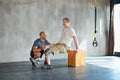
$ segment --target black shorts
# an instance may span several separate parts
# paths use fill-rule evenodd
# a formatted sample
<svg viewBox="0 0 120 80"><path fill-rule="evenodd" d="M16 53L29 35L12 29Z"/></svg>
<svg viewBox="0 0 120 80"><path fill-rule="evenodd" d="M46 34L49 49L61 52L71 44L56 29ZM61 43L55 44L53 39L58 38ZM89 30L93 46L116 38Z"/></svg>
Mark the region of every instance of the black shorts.
<svg viewBox="0 0 120 80"><path fill-rule="evenodd" d="M52 50L50 49L46 49L44 52L43 50L39 52L41 53L40 57L41 59L44 53L45 55L46 56L52 53ZM31 49L30 55L33 59L34 57L34 53Z"/></svg>

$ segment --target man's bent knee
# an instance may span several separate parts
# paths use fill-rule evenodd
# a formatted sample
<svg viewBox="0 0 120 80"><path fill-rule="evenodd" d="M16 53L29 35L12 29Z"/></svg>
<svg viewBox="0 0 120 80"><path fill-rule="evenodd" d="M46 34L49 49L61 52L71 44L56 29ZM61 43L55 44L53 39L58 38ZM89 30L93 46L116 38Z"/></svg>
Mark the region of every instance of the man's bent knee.
<svg viewBox="0 0 120 80"><path fill-rule="evenodd" d="M44 51L45 56L52 54L52 50L49 48Z"/></svg>

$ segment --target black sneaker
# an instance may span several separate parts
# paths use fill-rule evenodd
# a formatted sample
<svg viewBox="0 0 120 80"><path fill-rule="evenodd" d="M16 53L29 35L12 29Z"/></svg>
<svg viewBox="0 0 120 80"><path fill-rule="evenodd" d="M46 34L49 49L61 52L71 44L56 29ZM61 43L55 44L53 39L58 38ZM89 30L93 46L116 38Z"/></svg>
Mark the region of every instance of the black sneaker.
<svg viewBox="0 0 120 80"><path fill-rule="evenodd" d="M42 68L40 69L50 69L54 68L50 65L45 65L40 67Z"/></svg>
<svg viewBox="0 0 120 80"><path fill-rule="evenodd" d="M53 67L46 62L44 62L44 66L41 66L41 69L52 69Z"/></svg>
<svg viewBox="0 0 120 80"><path fill-rule="evenodd" d="M46 68L51 69L54 67L52 65L47 65L49 66Z"/></svg>
<svg viewBox="0 0 120 80"><path fill-rule="evenodd" d="M49 64L46 62L44 62L44 66L47 66Z"/></svg>

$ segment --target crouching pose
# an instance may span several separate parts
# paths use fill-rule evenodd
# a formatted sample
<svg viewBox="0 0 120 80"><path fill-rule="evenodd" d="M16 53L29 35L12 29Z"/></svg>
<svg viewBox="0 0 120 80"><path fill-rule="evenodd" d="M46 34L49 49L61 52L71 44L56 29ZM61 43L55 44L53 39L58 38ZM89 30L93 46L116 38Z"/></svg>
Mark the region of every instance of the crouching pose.
<svg viewBox="0 0 120 80"><path fill-rule="evenodd" d="M30 55L31 55L30 60L32 64L34 67L38 67L39 63L39 59L42 58L42 55L45 54L44 66L43 66L40 68L51 69L52 67L50 61L50 56L49 56L52 52L52 51L49 46L51 44L47 41L49 40L46 40L46 34L44 31L40 32L39 36L40 34L40 38L36 39L34 42Z"/></svg>

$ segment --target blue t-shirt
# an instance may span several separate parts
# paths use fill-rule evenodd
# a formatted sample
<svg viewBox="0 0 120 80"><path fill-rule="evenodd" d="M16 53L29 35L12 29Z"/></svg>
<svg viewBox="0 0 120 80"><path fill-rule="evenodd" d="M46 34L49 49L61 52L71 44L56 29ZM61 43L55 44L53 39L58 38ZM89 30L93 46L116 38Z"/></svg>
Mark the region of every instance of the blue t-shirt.
<svg viewBox="0 0 120 80"><path fill-rule="evenodd" d="M43 43L40 39L41 38L39 38L35 40L33 46L35 46L39 48L42 48L43 45L49 45L50 44L46 39Z"/></svg>
<svg viewBox="0 0 120 80"><path fill-rule="evenodd" d="M40 39L41 38L39 38L35 40L33 46L35 46L39 48L42 48L43 45L49 45L50 44L46 39L43 43ZM34 56L33 48L30 53L31 57L35 57ZM42 58L42 55L41 56Z"/></svg>

